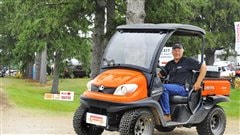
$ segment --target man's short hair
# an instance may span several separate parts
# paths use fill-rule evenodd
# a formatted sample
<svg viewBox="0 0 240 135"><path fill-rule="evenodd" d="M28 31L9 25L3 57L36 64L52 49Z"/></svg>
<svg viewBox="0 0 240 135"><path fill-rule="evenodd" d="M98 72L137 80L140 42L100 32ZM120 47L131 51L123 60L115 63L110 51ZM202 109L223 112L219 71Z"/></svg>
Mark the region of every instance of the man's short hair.
<svg viewBox="0 0 240 135"><path fill-rule="evenodd" d="M183 49L183 47L181 43L175 43L172 45L172 49L177 49L175 48Z"/></svg>

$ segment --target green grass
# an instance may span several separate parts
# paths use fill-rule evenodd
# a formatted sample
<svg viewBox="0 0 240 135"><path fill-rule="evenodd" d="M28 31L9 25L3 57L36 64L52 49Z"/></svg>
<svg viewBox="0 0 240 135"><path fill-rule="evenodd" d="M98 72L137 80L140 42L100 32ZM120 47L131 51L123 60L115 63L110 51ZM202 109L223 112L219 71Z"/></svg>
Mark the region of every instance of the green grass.
<svg viewBox="0 0 240 135"><path fill-rule="evenodd" d="M235 89L231 89L230 98L230 102L226 102L220 103L220 106L223 107L224 111L225 109L225 113L228 114L226 115L234 118L240 118L240 97L239 99L240 95L240 90Z"/></svg>
<svg viewBox="0 0 240 135"><path fill-rule="evenodd" d="M79 98L83 91L86 90L86 84L89 80L88 78L78 79L64 79L60 80L59 85L59 90L65 90L74 91L75 97L74 96L74 101L70 101L46 100L44 99L44 95L45 93L49 93L51 89L51 82L48 82L48 85L42 86L40 85L36 82L30 82L29 80L19 79L9 78L5 78L2 80L3 84L3 89L11 103L15 105L16 107L20 107L28 109L32 109L45 111L62 112L74 112L79 105Z"/></svg>
<svg viewBox="0 0 240 135"><path fill-rule="evenodd" d="M44 100L44 95L45 93L49 93L51 89L51 85L45 86L40 86L38 83L34 82L29 82L28 80L9 78L4 78L2 82L3 82L3 89L12 103L19 107L30 109L41 110L45 111L58 112L64 112L62 113L69 112L75 112L76 109L79 105L79 98L82 93L86 88L86 84L89 80L88 78L78 79L61 79L59 83L59 90L65 90L74 91L75 93L74 101L72 102L61 101L53 100ZM233 89L232 88L230 97L231 101L229 102L220 103L220 106L222 106L228 116L235 118L240 118L240 100L239 98L240 94L240 90L237 90ZM52 82L48 82L49 85Z"/></svg>

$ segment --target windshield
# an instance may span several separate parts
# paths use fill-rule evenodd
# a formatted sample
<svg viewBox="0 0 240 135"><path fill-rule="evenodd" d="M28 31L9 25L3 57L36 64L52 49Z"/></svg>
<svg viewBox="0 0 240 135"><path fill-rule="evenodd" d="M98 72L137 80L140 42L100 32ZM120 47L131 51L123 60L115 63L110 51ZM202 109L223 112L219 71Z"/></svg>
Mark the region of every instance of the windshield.
<svg viewBox="0 0 240 135"><path fill-rule="evenodd" d="M103 66L118 66L116 65L123 66L127 66L129 65L134 66L138 66L144 68L149 69L154 58L155 51L157 51L158 44L161 39L163 38L163 34L157 33L130 33L122 32L124 33L117 32L111 40L105 53L103 61Z"/></svg>

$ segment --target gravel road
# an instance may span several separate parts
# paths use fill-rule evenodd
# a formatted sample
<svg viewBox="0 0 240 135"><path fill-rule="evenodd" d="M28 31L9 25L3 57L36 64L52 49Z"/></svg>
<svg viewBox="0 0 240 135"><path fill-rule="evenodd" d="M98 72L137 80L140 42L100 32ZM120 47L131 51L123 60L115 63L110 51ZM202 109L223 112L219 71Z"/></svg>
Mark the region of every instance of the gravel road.
<svg viewBox="0 0 240 135"><path fill-rule="evenodd" d="M10 108L6 108L2 109L1 122L1 135L18 134L23 134L25 135L30 134L34 134L61 135L75 135L74 131L72 127L72 115L70 114L63 115L63 114L59 116L59 115L55 116L54 114L50 114L46 112L33 112L29 110L25 110L17 109L12 107ZM226 130L225 135L240 135L240 127L239 125L240 121L238 120L229 119L228 121ZM161 133L156 131L155 130L154 135L197 135L195 128L177 128L174 132L168 133ZM118 132L110 132L106 131L102 134L105 135L118 135Z"/></svg>

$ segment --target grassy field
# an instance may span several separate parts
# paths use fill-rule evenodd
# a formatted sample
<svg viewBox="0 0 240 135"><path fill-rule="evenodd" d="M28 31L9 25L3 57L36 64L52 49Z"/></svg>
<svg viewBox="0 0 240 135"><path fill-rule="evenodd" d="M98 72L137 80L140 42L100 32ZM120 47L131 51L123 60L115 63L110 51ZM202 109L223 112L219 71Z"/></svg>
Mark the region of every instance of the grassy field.
<svg viewBox="0 0 240 135"><path fill-rule="evenodd" d="M226 102L220 103L220 107L221 105L225 111L228 117L229 116L235 118L240 118L240 90L238 89L231 89L230 100L231 100L230 102Z"/></svg>
<svg viewBox="0 0 240 135"><path fill-rule="evenodd" d="M29 80L19 79L7 78L3 78L2 81L3 89L12 103L19 107L39 110L57 112L74 112L79 105L79 97L86 88L86 84L89 80L89 78L77 79L61 79L59 85L59 90L65 90L74 91L75 93L74 101L72 102L61 101L51 100L44 100L44 95L45 93L49 93L51 89L51 82L49 81L47 85L43 86L40 85L36 82L31 81ZM230 96L231 102L227 102L219 104L225 109L227 115L234 118L239 118L240 116L240 90L231 89L231 94Z"/></svg>
<svg viewBox="0 0 240 135"><path fill-rule="evenodd" d="M86 83L87 83L89 79L88 78L78 79L64 79L60 80L59 85L59 90L63 90L74 91L75 95L74 100L73 102L69 101L47 100L44 99L44 95L45 93L49 93L51 89L51 82L49 81L47 85L43 86L36 82L30 81L32 80L23 79L3 78L2 81L3 89L11 103L17 107L20 107L28 109L36 109L59 112L74 112L79 105L79 98L81 93L85 90L86 90Z"/></svg>

